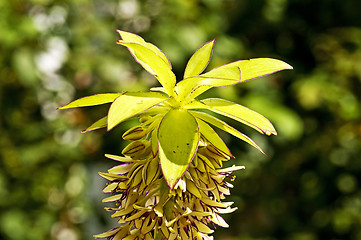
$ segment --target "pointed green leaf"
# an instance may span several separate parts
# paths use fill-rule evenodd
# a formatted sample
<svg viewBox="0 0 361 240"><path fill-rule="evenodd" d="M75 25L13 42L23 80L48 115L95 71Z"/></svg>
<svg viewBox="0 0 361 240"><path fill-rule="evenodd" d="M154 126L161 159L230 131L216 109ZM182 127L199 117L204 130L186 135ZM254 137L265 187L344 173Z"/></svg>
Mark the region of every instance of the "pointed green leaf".
<svg viewBox="0 0 361 240"><path fill-rule="evenodd" d="M172 68L171 64L169 60L166 56L159 48L152 44L147 42L141 37L137 35L132 33L119 30L117 30L117 31L121 37L124 42L132 42L140 44L150 49L151 50L164 60L164 61L168 66L171 70ZM134 53L134 51L131 51L131 53Z"/></svg>
<svg viewBox="0 0 361 240"><path fill-rule="evenodd" d="M113 102L116 98L125 93L126 92L121 92L123 93L111 93L97 94L80 98L66 105L59 108L57 109L66 109L80 107L84 107L88 106L99 105L108 103Z"/></svg>
<svg viewBox="0 0 361 240"><path fill-rule="evenodd" d="M106 127L107 125L107 116L104 117L95 122L90 126L86 129L81 132L84 133L95 130Z"/></svg>
<svg viewBox="0 0 361 240"><path fill-rule="evenodd" d="M226 123L208 114L200 112L191 111L189 112L197 118L201 118L200 119L213 125L216 127L221 129L238 138L246 142L252 146L256 148L264 154L265 154L262 150L254 141L244 134L240 132Z"/></svg>
<svg viewBox="0 0 361 240"><path fill-rule="evenodd" d="M195 100L191 102L185 107L188 109L207 109L219 114L226 116L245 124L255 129L263 134L270 135L272 134L277 135L277 133L274 127L270 121L266 118L260 114L248 108L243 106L223 99L215 98L210 98L208 99L204 99L200 101Z"/></svg>
<svg viewBox="0 0 361 240"><path fill-rule="evenodd" d="M160 124L158 131L158 148L161 168L165 179L169 187L173 189L179 180L184 174L195 155L198 147L200 137L197 123L194 117L188 111L175 109L176 110L171 110L165 115Z"/></svg>
<svg viewBox="0 0 361 240"><path fill-rule="evenodd" d="M128 42L133 42L141 44L144 44L145 42L145 40L141 37L140 36L133 33L128 32L120 30L116 30L122 39L123 41Z"/></svg>
<svg viewBox="0 0 361 240"><path fill-rule="evenodd" d="M201 135L218 149L222 152L228 156L232 157L233 156L230 151L226 145L223 141L213 129L213 128L203 121L199 119L196 119L200 130Z"/></svg>
<svg viewBox="0 0 361 240"><path fill-rule="evenodd" d="M108 114L108 131L123 121L128 119L149 109L157 105L162 102L168 99L163 94L155 92L145 92L143 93L127 93L120 96L114 101L110 107Z"/></svg>
<svg viewBox="0 0 361 240"><path fill-rule="evenodd" d="M174 96L174 90L176 79L174 74L171 70L167 64L163 59L150 49L140 44L121 41L118 41L117 43L127 47L132 52L134 57L136 61L140 64L150 73L156 77L161 84L166 90L169 96Z"/></svg>
<svg viewBox="0 0 361 240"><path fill-rule="evenodd" d="M184 75L184 79L201 74L203 71L207 66L211 58L214 43L215 39L211 41L206 43L197 50L192 56L188 62L185 71Z"/></svg>
<svg viewBox="0 0 361 240"><path fill-rule="evenodd" d="M283 70L288 69L292 69L292 66L280 60L268 58L257 58L253 59L247 60L242 60L223 65L212 70L202 75L203 77L212 78L220 78L244 81L260 77L274 73Z"/></svg>
<svg viewBox="0 0 361 240"><path fill-rule="evenodd" d="M185 79L179 82L176 87L178 88L178 93L179 91L178 98L180 102L186 103L192 100L204 92L213 87L221 87L234 85L240 83L240 81L238 80L229 79L215 78L206 78L201 75Z"/></svg>
<svg viewBox="0 0 361 240"><path fill-rule="evenodd" d="M292 66L282 61L274 59L268 58L256 58L254 59L246 60L242 60L223 65L219 67L215 68L208 72L200 75L193 78L188 78L181 81L177 84L179 91L179 95L180 100L187 99L189 101L211 88L213 87L228 86L256 78L264 76L283 70L288 69L292 69Z"/></svg>

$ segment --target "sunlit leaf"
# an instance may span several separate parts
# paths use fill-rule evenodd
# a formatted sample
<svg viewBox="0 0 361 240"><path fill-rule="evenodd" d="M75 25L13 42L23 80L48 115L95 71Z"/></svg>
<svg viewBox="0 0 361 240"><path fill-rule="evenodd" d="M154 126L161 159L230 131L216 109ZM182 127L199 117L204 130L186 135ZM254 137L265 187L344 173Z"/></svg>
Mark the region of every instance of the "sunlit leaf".
<svg viewBox="0 0 361 240"><path fill-rule="evenodd" d="M140 44L146 47L151 50L160 57L161 57L171 70L172 68L171 64L169 60L166 56L159 48L154 45L150 43L145 41L143 38L138 35L132 33L119 30L116 30L119 34L124 42L132 42ZM130 53L134 53L133 49Z"/></svg>
<svg viewBox="0 0 361 240"><path fill-rule="evenodd" d="M223 141L213 129L213 128L203 121L199 119L196 119L199 126L200 131L201 135L205 138L218 149L222 152L228 156L232 157L233 156L230 151L226 145Z"/></svg>
<svg viewBox="0 0 361 240"><path fill-rule="evenodd" d="M262 150L254 141L244 134L240 132L226 123L208 114L200 112L190 111L192 115L193 115L197 118L199 118L215 126L216 127L221 129L238 138L246 142L256 148L264 154L265 154Z"/></svg>
<svg viewBox="0 0 361 240"><path fill-rule="evenodd" d="M178 90L178 100L184 104L185 104L204 92L213 87L218 87L229 86L234 85L239 83L239 81L237 80L228 79L212 78L207 78L203 77L200 75L201 76L196 76L185 79L179 82L176 87Z"/></svg>
<svg viewBox="0 0 361 240"><path fill-rule="evenodd" d="M183 80L177 84L180 94L179 93L181 101L186 98L191 100L209 89L213 87L228 86L256 78L264 76L283 70L288 69L292 69L292 66L282 61L274 59L268 58L256 58L254 59L246 60L242 60L223 65L219 67L215 68L208 72L200 75L193 78L188 78Z"/></svg>
<svg viewBox="0 0 361 240"><path fill-rule="evenodd" d="M98 105L109 103L114 101L116 98L125 93L126 92L123 92L119 93L111 93L97 94L80 98L66 105L59 108L57 109L66 109L71 108L82 107Z"/></svg>
<svg viewBox="0 0 361 240"><path fill-rule="evenodd" d="M158 145L161 168L165 179L170 188L173 189L176 184L183 175L196 153L199 142L199 131L197 123L193 116L185 110L170 110L164 117L161 122L158 131Z"/></svg>
<svg viewBox="0 0 361 240"><path fill-rule="evenodd" d="M104 117L95 122L90 126L86 129L81 132L83 133L95 130L106 127L107 125L107 116Z"/></svg>
<svg viewBox="0 0 361 240"><path fill-rule="evenodd" d="M212 78L220 78L237 80L244 81L260 77L274 73L283 70L288 69L292 69L292 66L280 60L269 58L256 58L248 60L242 60L223 65L212 70L202 75L203 77Z"/></svg>
<svg viewBox="0 0 361 240"><path fill-rule="evenodd" d="M211 58L213 46L215 40L212 40L201 47L194 53L188 62L185 71L184 75L184 79L197 75L201 74L203 71L207 66Z"/></svg>
<svg viewBox="0 0 361 240"><path fill-rule="evenodd" d="M155 92L146 92L144 93L127 93L118 97L111 105L108 114L108 131L114 127L121 122L133 116L141 113L168 99L163 94Z"/></svg>
<svg viewBox="0 0 361 240"><path fill-rule="evenodd" d="M226 116L243 123L251 127L264 134L269 135L273 134L278 135L272 124L269 120L260 114L248 108L243 106L223 99L215 98L210 98L208 99L204 99L200 101L195 100L190 103L185 107L189 109L207 109L219 114Z"/></svg>
<svg viewBox="0 0 361 240"><path fill-rule="evenodd" d="M133 33L120 30L116 30L122 39L123 41L128 42L132 42L142 44L146 43L145 42L145 40L141 37L138 35Z"/></svg>
<svg viewBox="0 0 361 240"><path fill-rule="evenodd" d="M118 41L117 43L125 46L133 52L133 55L137 62L141 64L147 71L156 77L161 84L166 90L169 96L174 95L174 88L176 80L175 76L167 64L163 59L150 49L140 44L136 43L131 43L122 41Z"/></svg>
<svg viewBox="0 0 361 240"><path fill-rule="evenodd" d="M179 94L178 98L180 102L186 103L190 101L204 92L208 90L213 87L221 87L234 85L240 83L240 81L236 80L229 79L213 78L207 78L200 76L196 76L194 77L188 78L181 81L177 84L177 88L179 89Z"/></svg>

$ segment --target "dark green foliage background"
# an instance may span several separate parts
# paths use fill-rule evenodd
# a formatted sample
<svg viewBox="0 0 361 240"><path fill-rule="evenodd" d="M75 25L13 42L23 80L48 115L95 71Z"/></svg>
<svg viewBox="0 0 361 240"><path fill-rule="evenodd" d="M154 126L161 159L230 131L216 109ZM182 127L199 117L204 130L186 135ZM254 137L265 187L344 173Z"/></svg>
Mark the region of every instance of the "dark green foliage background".
<svg viewBox="0 0 361 240"><path fill-rule="evenodd" d="M93 235L112 227L115 223L103 209L101 190L105 183L97 174L115 164L104 157L104 153L119 154L126 143L121 141L121 134L134 123L128 121L107 134L104 130L85 134L79 132L106 113L107 106L56 112L56 108L76 98L96 93L130 90L146 90L158 82L136 64L126 49L115 44L118 37L114 29L120 29L135 32L161 48L169 56L179 80L190 55L206 41L217 38L210 68L235 60L262 57L274 57L290 63L295 69L237 85L207 92L204 96L217 96L243 104L263 114L273 122L279 134L268 138L242 125L235 125L260 144L268 155L264 156L242 142L221 133L236 157L229 164L246 165L246 170L238 173L229 201L234 201L239 211L225 216L230 225L229 229L217 229L215 239L236 240L257 240L285 239L294 240L361 239L361 116L361 38L360 1L308 0L191 0L143 0L108 1L92 0L1 0L0 6L0 240L50 239L65 240L91 239Z"/></svg>

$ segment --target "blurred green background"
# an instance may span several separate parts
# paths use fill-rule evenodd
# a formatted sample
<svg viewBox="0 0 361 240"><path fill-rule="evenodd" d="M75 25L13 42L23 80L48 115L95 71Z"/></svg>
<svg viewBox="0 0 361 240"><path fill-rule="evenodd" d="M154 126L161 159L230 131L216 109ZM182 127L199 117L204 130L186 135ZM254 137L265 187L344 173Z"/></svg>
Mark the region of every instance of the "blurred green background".
<svg viewBox="0 0 361 240"><path fill-rule="evenodd" d="M202 96L217 96L243 104L263 114L273 122L278 132L278 136L266 137L240 124L235 126L250 136L266 151L267 157L236 139L222 133L236 158L229 164L246 165L246 170L238 173L229 201L234 201L239 210L225 216L230 225L229 229L216 229L215 239L236 240L262 240L281 239L294 240L361 239L361 54L361 2L357 0L223 0L107 0L0 0L0 239L10 240L43 239L69 240L92 239L92 235L107 230L116 224L103 209L101 190L106 182L96 174L116 164L103 156L104 153L119 154L124 144L120 136L131 123L126 122L107 134L104 130L83 134L79 132L107 113L106 106L57 112L56 108L76 98L92 94L125 90L146 90L152 86L157 86L157 82L133 60L127 49L114 44L119 37L114 29L131 31L160 47L171 60L176 75L180 78L187 62L192 53L205 42L215 38L216 42L210 68L236 60L260 57L271 57L284 60L294 67L294 71L286 71L230 87L209 91Z"/></svg>

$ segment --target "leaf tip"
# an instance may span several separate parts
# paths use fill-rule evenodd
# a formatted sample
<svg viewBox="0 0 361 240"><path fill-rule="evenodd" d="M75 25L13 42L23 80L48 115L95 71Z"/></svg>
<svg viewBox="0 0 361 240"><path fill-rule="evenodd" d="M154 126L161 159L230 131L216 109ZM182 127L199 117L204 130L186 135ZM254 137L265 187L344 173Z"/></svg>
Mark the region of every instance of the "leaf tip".
<svg viewBox="0 0 361 240"><path fill-rule="evenodd" d="M60 110L67 109L67 105L69 104L66 104L66 105L58 107L57 109L56 107L56 110Z"/></svg>
<svg viewBox="0 0 361 240"><path fill-rule="evenodd" d="M258 146L255 147L263 154L268 157L268 155Z"/></svg>
<svg viewBox="0 0 361 240"><path fill-rule="evenodd" d="M293 67L291 65L287 64L288 65L286 69L291 70L293 70Z"/></svg>
<svg viewBox="0 0 361 240"><path fill-rule="evenodd" d="M90 132L97 129L98 128L94 129L86 129L81 131L82 135L84 133Z"/></svg>
<svg viewBox="0 0 361 240"><path fill-rule="evenodd" d="M276 137L277 133L276 130L272 129L273 130L266 130L262 131L262 133L268 136L275 135Z"/></svg>
<svg viewBox="0 0 361 240"><path fill-rule="evenodd" d="M107 124L106 128L108 132L113 128L114 128L115 125L114 125L109 122L109 117L107 120Z"/></svg>
<svg viewBox="0 0 361 240"><path fill-rule="evenodd" d="M123 31L118 29L114 30L119 34L122 39L123 39L122 34L123 33L125 32Z"/></svg>
<svg viewBox="0 0 361 240"><path fill-rule="evenodd" d="M174 190L176 183L175 184L169 183L166 179L166 182L172 192Z"/></svg>
<svg viewBox="0 0 361 240"><path fill-rule="evenodd" d="M283 61L284 65L284 68L282 69L287 70L285 69L291 70L294 68L289 64Z"/></svg>

